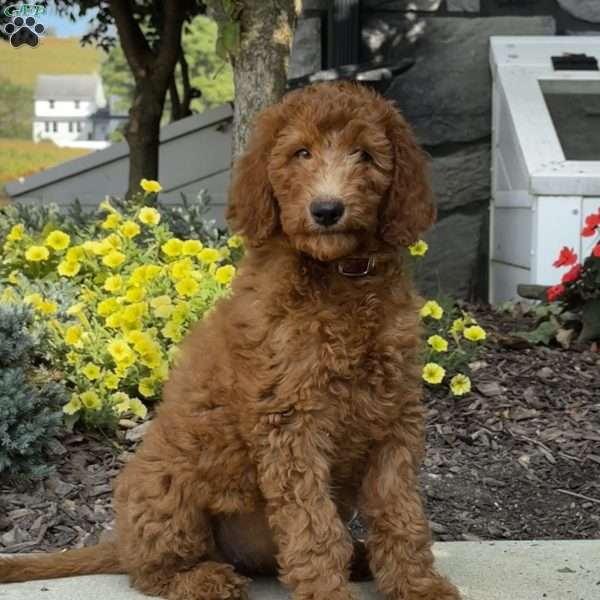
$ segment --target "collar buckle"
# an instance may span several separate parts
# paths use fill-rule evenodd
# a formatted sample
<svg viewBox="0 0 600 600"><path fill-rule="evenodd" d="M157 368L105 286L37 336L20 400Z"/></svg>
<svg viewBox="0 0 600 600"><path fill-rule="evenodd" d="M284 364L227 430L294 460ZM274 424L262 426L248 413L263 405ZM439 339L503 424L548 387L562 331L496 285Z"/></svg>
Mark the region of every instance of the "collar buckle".
<svg viewBox="0 0 600 600"><path fill-rule="evenodd" d="M338 262L337 267L338 273L347 277L361 277L369 275L374 271L376 262L374 256L370 256L368 257L347 257Z"/></svg>

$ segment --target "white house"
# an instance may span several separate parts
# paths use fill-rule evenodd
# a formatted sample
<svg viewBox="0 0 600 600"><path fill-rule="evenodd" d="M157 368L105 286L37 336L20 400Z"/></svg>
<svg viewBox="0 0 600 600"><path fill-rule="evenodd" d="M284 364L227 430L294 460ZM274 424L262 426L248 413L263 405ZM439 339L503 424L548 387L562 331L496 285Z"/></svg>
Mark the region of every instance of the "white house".
<svg viewBox="0 0 600 600"><path fill-rule="evenodd" d="M109 145L109 137L125 116L110 114L110 107L105 95L101 78L97 75L39 75L37 79L34 104L33 133L33 141L49 139L59 146L82 147L96 149L104 148Z"/></svg>

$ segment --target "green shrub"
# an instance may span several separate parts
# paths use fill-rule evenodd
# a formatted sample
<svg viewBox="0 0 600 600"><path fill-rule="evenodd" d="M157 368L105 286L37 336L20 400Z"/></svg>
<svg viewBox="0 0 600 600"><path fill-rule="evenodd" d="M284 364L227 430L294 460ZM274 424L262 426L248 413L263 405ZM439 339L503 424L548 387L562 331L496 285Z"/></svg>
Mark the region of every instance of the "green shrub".
<svg viewBox="0 0 600 600"><path fill-rule="evenodd" d="M64 402L66 394L62 386L49 381L48 373L33 364L36 341L27 330L32 321L32 311L26 307L0 303L0 478L39 478L47 475L51 468L46 462L45 451L47 443L56 432L61 421L60 405Z"/></svg>

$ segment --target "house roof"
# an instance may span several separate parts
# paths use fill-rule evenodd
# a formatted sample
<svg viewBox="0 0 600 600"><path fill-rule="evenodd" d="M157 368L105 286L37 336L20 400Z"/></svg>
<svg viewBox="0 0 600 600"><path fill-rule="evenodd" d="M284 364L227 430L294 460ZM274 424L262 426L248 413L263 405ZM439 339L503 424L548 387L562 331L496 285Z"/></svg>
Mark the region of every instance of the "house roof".
<svg viewBox="0 0 600 600"><path fill-rule="evenodd" d="M107 148L60 164L23 178L7 183L4 188L8 195L15 198L39 188L79 174L86 171L102 167L129 155L129 149L126 142L112 144ZM230 122L233 115L231 104L224 104L214 109L182 119L161 128L160 133L160 144L169 142L205 128L217 125L223 122Z"/></svg>
<svg viewBox="0 0 600 600"><path fill-rule="evenodd" d="M96 94L97 87L101 82L99 76L95 75L38 75L36 83L35 99L39 100L54 99L52 100L69 99L67 100L93 98Z"/></svg>

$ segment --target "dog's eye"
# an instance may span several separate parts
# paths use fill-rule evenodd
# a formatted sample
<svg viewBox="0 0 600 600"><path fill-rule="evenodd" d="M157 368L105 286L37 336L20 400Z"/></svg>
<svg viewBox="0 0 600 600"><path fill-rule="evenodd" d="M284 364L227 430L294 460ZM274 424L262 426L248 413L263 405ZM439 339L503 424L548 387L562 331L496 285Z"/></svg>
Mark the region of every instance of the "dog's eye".
<svg viewBox="0 0 600 600"><path fill-rule="evenodd" d="M357 156L360 161L363 162L372 162L372 158L370 154L364 150L360 148L356 148L351 153L351 155L356 156Z"/></svg>
<svg viewBox="0 0 600 600"><path fill-rule="evenodd" d="M311 158L311 154L309 150L305 148L300 148L302 149L297 150L294 155L300 158L307 159Z"/></svg>

